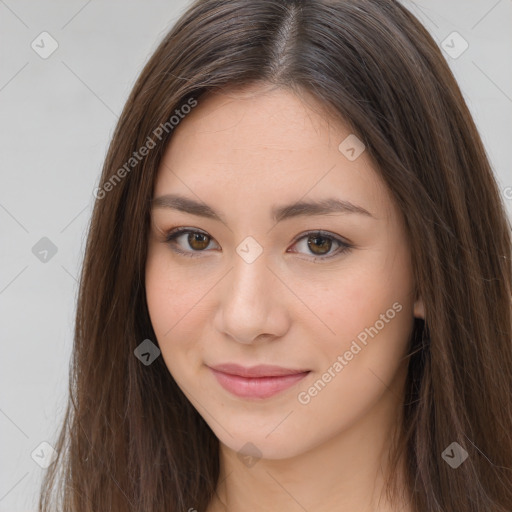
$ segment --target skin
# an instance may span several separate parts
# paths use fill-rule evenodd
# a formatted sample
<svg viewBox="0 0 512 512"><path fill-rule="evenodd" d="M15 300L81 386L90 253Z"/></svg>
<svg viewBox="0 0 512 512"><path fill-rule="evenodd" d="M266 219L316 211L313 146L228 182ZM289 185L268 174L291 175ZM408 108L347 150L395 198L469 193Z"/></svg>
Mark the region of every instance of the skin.
<svg viewBox="0 0 512 512"><path fill-rule="evenodd" d="M153 208L146 269L146 289L149 312L162 356L174 379L220 440L221 478L208 512L228 511L409 511L407 502L392 507L383 491L390 441L399 423L407 365L406 352L415 317L424 317L423 300L415 295L409 247L402 217L366 150L352 162L337 147L351 132L349 126L330 118L313 98L259 85L241 90L232 89L199 98L197 107L177 126L164 156L155 182L154 197L175 193L206 203L222 215L226 223L163 207ZM310 370L309 374L294 386L267 399L239 399L220 386L208 366L227 362L244 365L269 364ZM273 206L306 199L316 200L331 197L348 200L372 214L336 213L295 217L275 223L269 215ZM357 354L337 373L331 367L364 329L374 325L396 302L402 307ZM308 240L315 244L314 230L322 230L351 244L351 250L334 256L340 246L332 239L314 251L307 247ZM264 251L250 264L235 251L248 235L254 238ZM176 227L195 228L208 236L196 243L184 234L172 243L165 242L165 233ZM335 376L305 405L298 400L330 367ZM173 252L172 246L197 256L189 257ZM256 455L252 461L241 455Z"/></svg>

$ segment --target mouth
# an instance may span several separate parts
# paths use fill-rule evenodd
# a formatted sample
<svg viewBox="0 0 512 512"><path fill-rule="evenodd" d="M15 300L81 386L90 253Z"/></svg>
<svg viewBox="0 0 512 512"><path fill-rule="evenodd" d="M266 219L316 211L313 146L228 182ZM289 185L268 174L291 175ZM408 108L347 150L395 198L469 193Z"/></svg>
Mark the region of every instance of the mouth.
<svg viewBox="0 0 512 512"><path fill-rule="evenodd" d="M209 368L216 378L219 383L224 389L237 396L243 398L265 399L275 395L291 387L300 381L311 372L310 370L285 368L277 366L263 365L248 368L233 364L223 364Z"/></svg>

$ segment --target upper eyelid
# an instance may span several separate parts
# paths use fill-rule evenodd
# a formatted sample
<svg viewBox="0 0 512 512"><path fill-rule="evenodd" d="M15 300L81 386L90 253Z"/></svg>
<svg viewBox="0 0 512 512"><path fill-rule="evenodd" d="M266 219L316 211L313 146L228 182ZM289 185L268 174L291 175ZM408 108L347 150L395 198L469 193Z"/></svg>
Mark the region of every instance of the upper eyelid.
<svg viewBox="0 0 512 512"><path fill-rule="evenodd" d="M316 234L324 237L333 239L342 248L353 248L354 246L351 242L338 235L329 232L325 230L310 230L301 233L295 237L292 243L293 245L307 236L312 236ZM218 243L213 236L209 235L209 233L198 228L184 227L178 227L170 230L166 233L166 240L171 241L185 234L196 233L202 234L214 241L218 245ZM199 251L195 251L192 250L184 252L200 253L207 250ZM168 240L171 238L172 236L172 240Z"/></svg>
<svg viewBox="0 0 512 512"><path fill-rule="evenodd" d="M179 235L192 232L193 233L197 233L205 235L210 239L215 240L215 238L206 231L204 231L198 228L186 227L178 227L165 231L166 238L173 235ZM301 233L295 237L295 240L298 240L303 237L308 235L317 234L328 237L338 240L347 244L351 244L352 243L340 236L325 230L316 230L312 229Z"/></svg>

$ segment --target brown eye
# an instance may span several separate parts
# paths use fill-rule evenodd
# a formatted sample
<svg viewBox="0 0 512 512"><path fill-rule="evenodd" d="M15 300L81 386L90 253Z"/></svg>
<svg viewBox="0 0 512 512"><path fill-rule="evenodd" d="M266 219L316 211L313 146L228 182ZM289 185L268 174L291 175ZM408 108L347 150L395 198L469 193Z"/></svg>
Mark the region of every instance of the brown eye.
<svg viewBox="0 0 512 512"><path fill-rule="evenodd" d="M206 248L209 244L209 240L210 240L208 236L204 234L195 232L189 232L187 239L188 243L192 249L197 250L202 250Z"/></svg>
<svg viewBox="0 0 512 512"><path fill-rule="evenodd" d="M308 237L308 241L307 243L309 248L313 254L318 255L324 255L329 252L332 246L332 239L324 236L317 235L313 235Z"/></svg>
<svg viewBox="0 0 512 512"><path fill-rule="evenodd" d="M197 253L206 252L205 250L210 244L213 239L205 233L195 230L183 228L179 228L172 230L166 235L165 242L169 244L176 253L191 257L196 257Z"/></svg>
<svg viewBox="0 0 512 512"><path fill-rule="evenodd" d="M291 251L313 256L311 259L315 262L321 262L337 256L341 256L351 250L354 247L349 242L345 241L337 236L321 231L317 231L313 232L307 233L298 239L294 244L299 250Z"/></svg>
<svg viewBox="0 0 512 512"><path fill-rule="evenodd" d="M294 246L304 245L301 249L310 255L313 262L321 262L336 256L341 256L354 247L349 243L335 236L322 232L310 232L301 237L295 242ZM172 230L166 235L165 242L169 244L174 252L190 257L199 257L201 252L208 253L207 248L214 239L205 233L194 229L182 228L177 228Z"/></svg>

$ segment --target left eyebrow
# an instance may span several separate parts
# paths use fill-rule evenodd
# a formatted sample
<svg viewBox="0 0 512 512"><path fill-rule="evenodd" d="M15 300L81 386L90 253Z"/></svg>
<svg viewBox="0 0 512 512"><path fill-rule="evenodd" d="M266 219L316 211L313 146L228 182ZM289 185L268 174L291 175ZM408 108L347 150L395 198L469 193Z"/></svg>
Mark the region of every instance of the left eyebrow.
<svg viewBox="0 0 512 512"><path fill-rule="evenodd" d="M319 201L299 201L287 205L275 206L272 209L272 218L277 223L290 218L304 216L317 216L335 213L350 214L358 214L374 218L374 216L367 210L346 200L342 200L337 198L327 198ZM151 208L169 208L178 210L186 213L211 219L226 223L222 215L206 204L187 197L174 194L167 194L152 199L151 204Z"/></svg>
<svg viewBox="0 0 512 512"><path fill-rule="evenodd" d="M303 216L317 216L335 213L350 214L358 214L373 217L373 215L363 207L354 204L346 200L342 200L337 198L328 198L318 201L301 201L286 205L272 208L273 219L277 222L294 217Z"/></svg>

